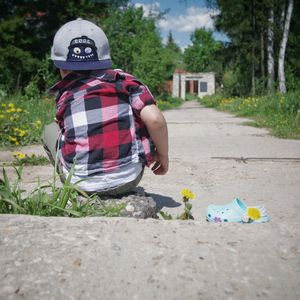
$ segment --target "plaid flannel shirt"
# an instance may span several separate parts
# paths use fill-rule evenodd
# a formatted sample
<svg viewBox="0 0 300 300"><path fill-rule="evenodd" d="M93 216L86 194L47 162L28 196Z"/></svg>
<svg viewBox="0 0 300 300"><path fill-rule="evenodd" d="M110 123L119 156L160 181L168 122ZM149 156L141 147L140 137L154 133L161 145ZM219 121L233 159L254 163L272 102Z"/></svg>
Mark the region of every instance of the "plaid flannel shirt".
<svg viewBox="0 0 300 300"><path fill-rule="evenodd" d="M147 87L135 79L132 75L111 69L94 72L88 75L80 73L71 73L55 85L51 90L58 93L56 100L57 110L56 119L61 130L61 134L58 140L59 158L62 165L69 171L74 164L74 175L81 176L86 176L108 172L132 163L141 162L149 167L153 160L154 147L147 130L140 117L141 110L147 105L155 104L155 100Z"/></svg>

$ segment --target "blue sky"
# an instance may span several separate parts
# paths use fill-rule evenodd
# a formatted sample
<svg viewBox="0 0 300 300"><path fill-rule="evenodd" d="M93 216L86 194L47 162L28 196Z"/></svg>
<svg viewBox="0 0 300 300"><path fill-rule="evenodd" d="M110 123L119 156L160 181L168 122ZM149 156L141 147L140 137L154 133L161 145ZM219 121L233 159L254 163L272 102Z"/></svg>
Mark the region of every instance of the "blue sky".
<svg viewBox="0 0 300 300"><path fill-rule="evenodd" d="M204 27L213 30L215 39L220 40L226 40L226 36L215 31L212 16L218 14L218 10L213 10L207 7L205 0L164 0L160 1L156 0L130 0L136 6L142 6L144 10L144 14L147 16L149 12L162 11L169 9L169 12L165 15L164 19L159 21L157 24L160 30L164 42L170 30L171 30L176 43L183 49L191 44L190 37L195 28Z"/></svg>

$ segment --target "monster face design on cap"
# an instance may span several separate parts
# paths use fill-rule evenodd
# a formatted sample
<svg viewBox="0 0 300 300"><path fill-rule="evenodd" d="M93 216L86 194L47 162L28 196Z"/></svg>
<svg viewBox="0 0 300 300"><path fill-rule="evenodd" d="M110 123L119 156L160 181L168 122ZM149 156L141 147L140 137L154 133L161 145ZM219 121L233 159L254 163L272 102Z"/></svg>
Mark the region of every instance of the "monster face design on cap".
<svg viewBox="0 0 300 300"><path fill-rule="evenodd" d="M75 38L70 42L70 46L68 48L69 50L67 58L67 61L93 61L98 60L97 49L94 41L86 36L80 36L82 37Z"/></svg>

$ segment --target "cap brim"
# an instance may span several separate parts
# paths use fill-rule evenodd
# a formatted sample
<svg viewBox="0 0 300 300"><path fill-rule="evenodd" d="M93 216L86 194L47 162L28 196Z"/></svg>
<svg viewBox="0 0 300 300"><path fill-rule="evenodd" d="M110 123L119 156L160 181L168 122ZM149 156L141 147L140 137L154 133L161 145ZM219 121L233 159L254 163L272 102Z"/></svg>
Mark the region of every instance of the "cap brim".
<svg viewBox="0 0 300 300"><path fill-rule="evenodd" d="M107 69L112 67L112 63L111 59L105 59L107 60L95 61L88 61L84 62L72 61L65 61L53 60L54 63L57 68L68 70L90 70L103 69Z"/></svg>

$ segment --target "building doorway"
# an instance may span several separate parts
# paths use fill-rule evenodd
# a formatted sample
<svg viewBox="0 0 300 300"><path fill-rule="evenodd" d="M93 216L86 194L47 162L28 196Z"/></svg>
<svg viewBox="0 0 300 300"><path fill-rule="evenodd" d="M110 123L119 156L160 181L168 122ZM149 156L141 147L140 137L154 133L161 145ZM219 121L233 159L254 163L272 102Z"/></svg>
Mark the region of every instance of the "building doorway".
<svg viewBox="0 0 300 300"><path fill-rule="evenodd" d="M186 94L198 95L199 85L199 81L197 80L186 80L185 83L185 90Z"/></svg>

